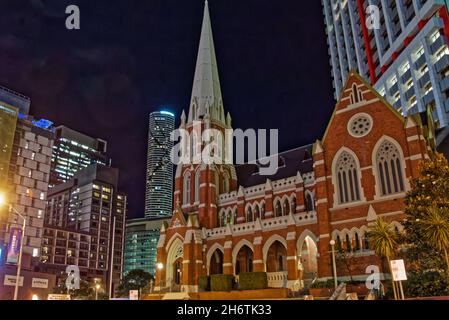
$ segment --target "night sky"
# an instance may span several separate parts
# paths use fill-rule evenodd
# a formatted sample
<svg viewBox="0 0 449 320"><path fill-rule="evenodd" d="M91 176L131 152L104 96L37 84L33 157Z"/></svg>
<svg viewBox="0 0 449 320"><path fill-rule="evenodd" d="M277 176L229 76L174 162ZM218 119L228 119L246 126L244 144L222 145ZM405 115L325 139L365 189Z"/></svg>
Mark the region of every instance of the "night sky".
<svg viewBox="0 0 449 320"><path fill-rule="evenodd" d="M129 193L129 217L143 217L148 126L148 115L153 111L163 109L176 112L178 121L182 109L188 110L193 80L203 13L203 0L0 0L0 84L32 97L31 114L108 141L109 155L121 174L120 181L121 191ZM210 0L210 9L225 109L232 114L234 128L279 129L281 151L311 143L322 136L333 109L334 103L322 10L320 0ZM71 4L79 5L81 12L81 30L75 31L65 29L65 8Z"/></svg>

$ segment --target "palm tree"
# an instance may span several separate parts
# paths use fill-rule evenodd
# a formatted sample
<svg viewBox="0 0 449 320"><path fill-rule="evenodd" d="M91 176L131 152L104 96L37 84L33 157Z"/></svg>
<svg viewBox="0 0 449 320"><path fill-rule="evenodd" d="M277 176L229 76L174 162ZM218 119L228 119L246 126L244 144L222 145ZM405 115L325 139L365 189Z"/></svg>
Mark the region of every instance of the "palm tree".
<svg viewBox="0 0 449 320"><path fill-rule="evenodd" d="M423 236L427 239L430 244L440 251L443 251L444 253L447 266L447 272L449 276L449 260L448 256L449 240L449 210L446 208L440 208L436 206L432 206L432 207L428 209L428 214L422 219L418 222L423 232Z"/></svg>
<svg viewBox="0 0 449 320"><path fill-rule="evenodd" d="M371 249L375 251L378 256L387 258L388 266L390 273L392 273L390 260L395 254L397 250L398 246L398 236L393 228L383 219L379 217L375 223L368 233L369 243ZM395 284L393 278L392 280L393 290L395 299L397 299L397 294Z"/></svg>

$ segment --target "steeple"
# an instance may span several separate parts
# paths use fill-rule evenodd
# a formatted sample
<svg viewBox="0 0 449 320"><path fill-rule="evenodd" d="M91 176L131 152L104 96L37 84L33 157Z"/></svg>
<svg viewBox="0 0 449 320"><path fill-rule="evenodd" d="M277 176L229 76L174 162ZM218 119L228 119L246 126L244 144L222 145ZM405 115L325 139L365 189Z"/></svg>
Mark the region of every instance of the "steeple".
<svg viewBox="0 0 449 320"><path fill-rule="evenodd" d="M204 15L197 61L190 105L190 109L188 117L188 122L201 120L207 114L211 121L215 121L224 124L226 120L225 118L221 90L217 62L215 51L212 31L209 11L208 0L205 1Z"/></svg>

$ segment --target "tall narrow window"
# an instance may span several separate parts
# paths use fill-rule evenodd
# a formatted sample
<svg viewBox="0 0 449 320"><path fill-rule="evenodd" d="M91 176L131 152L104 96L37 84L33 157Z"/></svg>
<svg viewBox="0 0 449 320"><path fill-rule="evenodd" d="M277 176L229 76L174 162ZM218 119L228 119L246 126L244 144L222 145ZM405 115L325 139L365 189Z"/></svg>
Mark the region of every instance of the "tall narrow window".
<svg viewBox="0 0 449 320"><path fill-rule="evenodd" d="M195 202L199 202L200 200L200 183L201 171L199 168L196 172L195 177Z"/></svg>
<svg viewBox="0 0 449 320"><path fill-rule="evenodd" d="M280 201L276 201L275 208L275 216L277 217L281 217L282 215L282 209Z"/></svg>
<svg viewBox="0 0 449 320"><path fill-rule="evenodd" d="M286 199L284 200L283 209L283 215L285 216L290 214L290 204L288 199Z"/></svg>
<svg viewBox="0 0 449 320"><path fill-rule="evenodd" d="M260 211L259 206L257 203L255 206L255 220L259 219L260 217Z"/></svg>
<svg viewBox="0 0 449 320"><path fill-rule="evenodd" d="M229 193L230 189L229 177L227 173L226 172L223 176L223 193Z"/></svg>
<svg viewBox="0 0 449 320"><path fill-rule="evenodd" d="M404 192L405 188L403 176L403 172L402 161L399 150L394 144L389 141L384 141L380 146L377 152L376 157L376 162L378 174L378 178L380 185L380 191L382 196L398 193Z"/></svg>
<svg viewBox="0 0 449 320"><path fill-rule="evenodd" d="M359 101L363 101L363 95L361 91L361 90L358 89L357 84L354 83L352 86L352 92L350 98L350 100L351 104L355 104L361 102Z"/></svg>
<svg viewBox="0 0 449 320"><path fill-rule="evenodd" d="M336 174L337 183L338 197L340 204L343 204L358 201L360 200L359 173L359 169L356 161L352 155L345 151L341 153L341 154L337 161L335 170Z"/></svg>
<svg viewBox="0 0 449 320"><path fill-rule="evenodd" d="M183 195L183 204L186 205L190 205L191 203L191 173L188 171L184 176Z"/></svg>
<svg viewBox="0 0 449 320"><path fill-rule="evenodd" d="M305 194L306 210L308 212L316 211L315 210L315 203L313 195L310 191L307 190Z"/></svg>
<svg viewBox="0 0 449 320"><path fill-rule="evenodd" d="M246 217L247 222L252 222L254 220L253 217L253 211L250 205L247 210L247 219Z"/></svg>
<svg viewBox="0 0 449 320"><path fill-rule="evenodd" d="M297 205L296 197L295 196L292 198L291 205L291 211L294 215L296 213L296 209Z"/></svg>

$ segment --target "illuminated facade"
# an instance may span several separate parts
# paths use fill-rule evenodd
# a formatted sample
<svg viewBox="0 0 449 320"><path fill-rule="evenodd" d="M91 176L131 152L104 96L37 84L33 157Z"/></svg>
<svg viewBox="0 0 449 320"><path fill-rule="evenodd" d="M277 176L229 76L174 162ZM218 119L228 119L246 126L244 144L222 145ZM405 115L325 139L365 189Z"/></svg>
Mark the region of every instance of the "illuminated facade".
<svg viewBox="0 0 449 320"><path fill-rule="evenodd" d="M103 140L93 138L64 126L56 127L55 142L53 149L51 169L51 177L50 182L51 186L68 181L79 171L93 164L107 165L108 160L106 156L107 142Z"/></svg>
<svg viewBox="0 0 449 320"><path fill-rule="evenodd" d="M146 196L145 197L145 218L155 218L171 216L172 211L173 173L173 165L169 155L174 144L170 140L170 135L173 131L175 126L175 118L173 114L169 112L162 111L150 113L147 161Z"/></svg>
<svg viewBox="0 0 449 320"><path fill-rule="evenodd" d="M351 70L355 70L360 74L396 109L405 116L422 112L430 108L437 127L446 127L449 123L449 18L447 1L433 0L409 1L379 0L322 0L335 93L337 100L341 97L343 89ZM380 15L379 28L369 28L367 24L367 8L371 5L377 6Z"/></svg>

